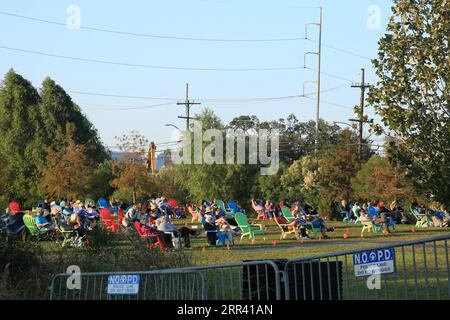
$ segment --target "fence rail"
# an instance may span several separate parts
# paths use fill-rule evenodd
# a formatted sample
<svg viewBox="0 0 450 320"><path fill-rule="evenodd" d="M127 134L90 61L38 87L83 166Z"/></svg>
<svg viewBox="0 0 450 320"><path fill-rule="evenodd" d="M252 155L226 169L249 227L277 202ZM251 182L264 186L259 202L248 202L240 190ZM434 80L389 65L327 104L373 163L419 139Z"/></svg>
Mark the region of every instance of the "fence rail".
<svg viewBox="0 0 450 320"><path fill-rule="evenodd" d="M49 290L51 299L79 299L102 300L120 299L209 300L347 300L370 299L450 299L450 276L448 244L450 235L418 240L390 243L378 246L286 260L247 261L236 263L150 271L107 273L80 273L81 288L70 290L66 283L73 274L58 274L52 279ZM140 278L137 291L132 294L114 294L109 291L109 277L114 276L129 276L138 274ZM365 269L368 274L359 274L360 261L355 260L357 256L374 254L373 258L384 252L390 256L391 269L380 266L379 273Z"/></svg>

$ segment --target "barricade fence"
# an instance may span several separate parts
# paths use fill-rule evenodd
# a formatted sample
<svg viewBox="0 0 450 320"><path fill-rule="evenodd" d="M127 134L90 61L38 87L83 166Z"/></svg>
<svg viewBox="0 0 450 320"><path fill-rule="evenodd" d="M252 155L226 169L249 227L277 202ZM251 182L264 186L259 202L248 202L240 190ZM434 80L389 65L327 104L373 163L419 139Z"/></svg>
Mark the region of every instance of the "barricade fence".
<svg viewBox="0 0 450 320"><path fill-rule="evenodd" d="M51 300L106 300L125 299L148 300L377 300L430 299L435 300L450 299L450 274L448 245L450 235L396 243L290 260L245 261L238 263L149 271L102 273L78 273L58 274L52 279L49 289Z"/></svg>
<svg viewBox="0 0 450 320"><path fill-rule="evenodd" d="M119 299L150 300L265 300L280 299L282 291L280 281L282 273L273 261L255 261L232 264L149 271L131 272L85 273L65 273L56 275L51 282L49 290L51 300L114 300Z"/></svg>

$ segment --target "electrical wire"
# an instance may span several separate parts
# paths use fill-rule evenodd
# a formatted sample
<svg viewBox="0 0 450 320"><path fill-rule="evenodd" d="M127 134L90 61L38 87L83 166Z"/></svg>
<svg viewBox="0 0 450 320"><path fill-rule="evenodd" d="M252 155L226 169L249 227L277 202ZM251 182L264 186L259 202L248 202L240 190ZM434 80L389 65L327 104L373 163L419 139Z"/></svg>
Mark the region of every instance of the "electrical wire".
<svg viewBox="0 0 450 320"><path fill-rule="evenodd" d="M130 32L88 26L82 25L84 26L80 26L80 30L88 30L98 32L122 35L129 36L162 39L175 40L192 41L215 42L281 42L292 41L307 40L303 37L277 38L259 39L228 39L210 38L190 37L186 37L165 35L161 35L144 33ZM0 15L8 16L22 19L37 22L39 22L66 27L67 27L67 23L64 23L50 20L27 16L12 13L8 12L0 11Z"/></svg>
<svg viewBox="0 0 450 320"><path fill-rule="evenodd" d="M85 58L76 57L72 56L62 55L39 51L17 48L0 45L0 49L30 54L45 56L54 58L93 63L112 65L131 67L143 68L158 69L175 70L192 71L206 71L229 72L241 72L264 71L276 71L291 70L306 69L302 66L271 67L251 68L210 68L188 67L169 66L157 65L151 65L131 63L111 61L105 60Z"/></svg>

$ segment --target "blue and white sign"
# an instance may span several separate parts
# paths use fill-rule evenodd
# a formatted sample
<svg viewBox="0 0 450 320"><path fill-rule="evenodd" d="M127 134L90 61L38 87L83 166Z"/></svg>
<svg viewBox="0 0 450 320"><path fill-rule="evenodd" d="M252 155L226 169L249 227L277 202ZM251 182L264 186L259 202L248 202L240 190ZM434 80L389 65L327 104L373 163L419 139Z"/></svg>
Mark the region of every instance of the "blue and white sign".
<svg viewBox="0 0 450 320"><path fill-rule="evenodd" d="M357 253L353 255L353 260L355 275L356 277L360 277L369 276L373 274L386 274L395 272L395 249L383 249L381 250L373 250Z"/></svg>
<svg viewBox="0 0 450 320"><path fill-rule="evenodd" d="M113 295L137 295L139 292L140 275L112 275L108 277L108 294Z"/></svg>

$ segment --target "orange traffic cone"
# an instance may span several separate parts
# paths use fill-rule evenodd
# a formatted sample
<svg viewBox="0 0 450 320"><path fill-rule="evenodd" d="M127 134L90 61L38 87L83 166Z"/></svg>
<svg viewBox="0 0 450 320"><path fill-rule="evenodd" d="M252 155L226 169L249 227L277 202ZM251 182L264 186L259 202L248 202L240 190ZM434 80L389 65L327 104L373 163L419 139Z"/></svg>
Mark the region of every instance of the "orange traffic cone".
<svg viewBox="0 0 450 320"><path fill-rule="evenodd" d="M277 241L276 240L272 240L272 244L273 246L277 245Z"/></svg>
<svg viewBox="0 0 450 320"><path fill-rule="evenodd" d="M256 239L252 239L252 245L255 245L256 243Z"/></svg>
<svg viewBox="0 0 450 320"><path fill-rule="evenodd" d="M410 230L414 233L416 232L416 228L414 227Z"/></svg>

